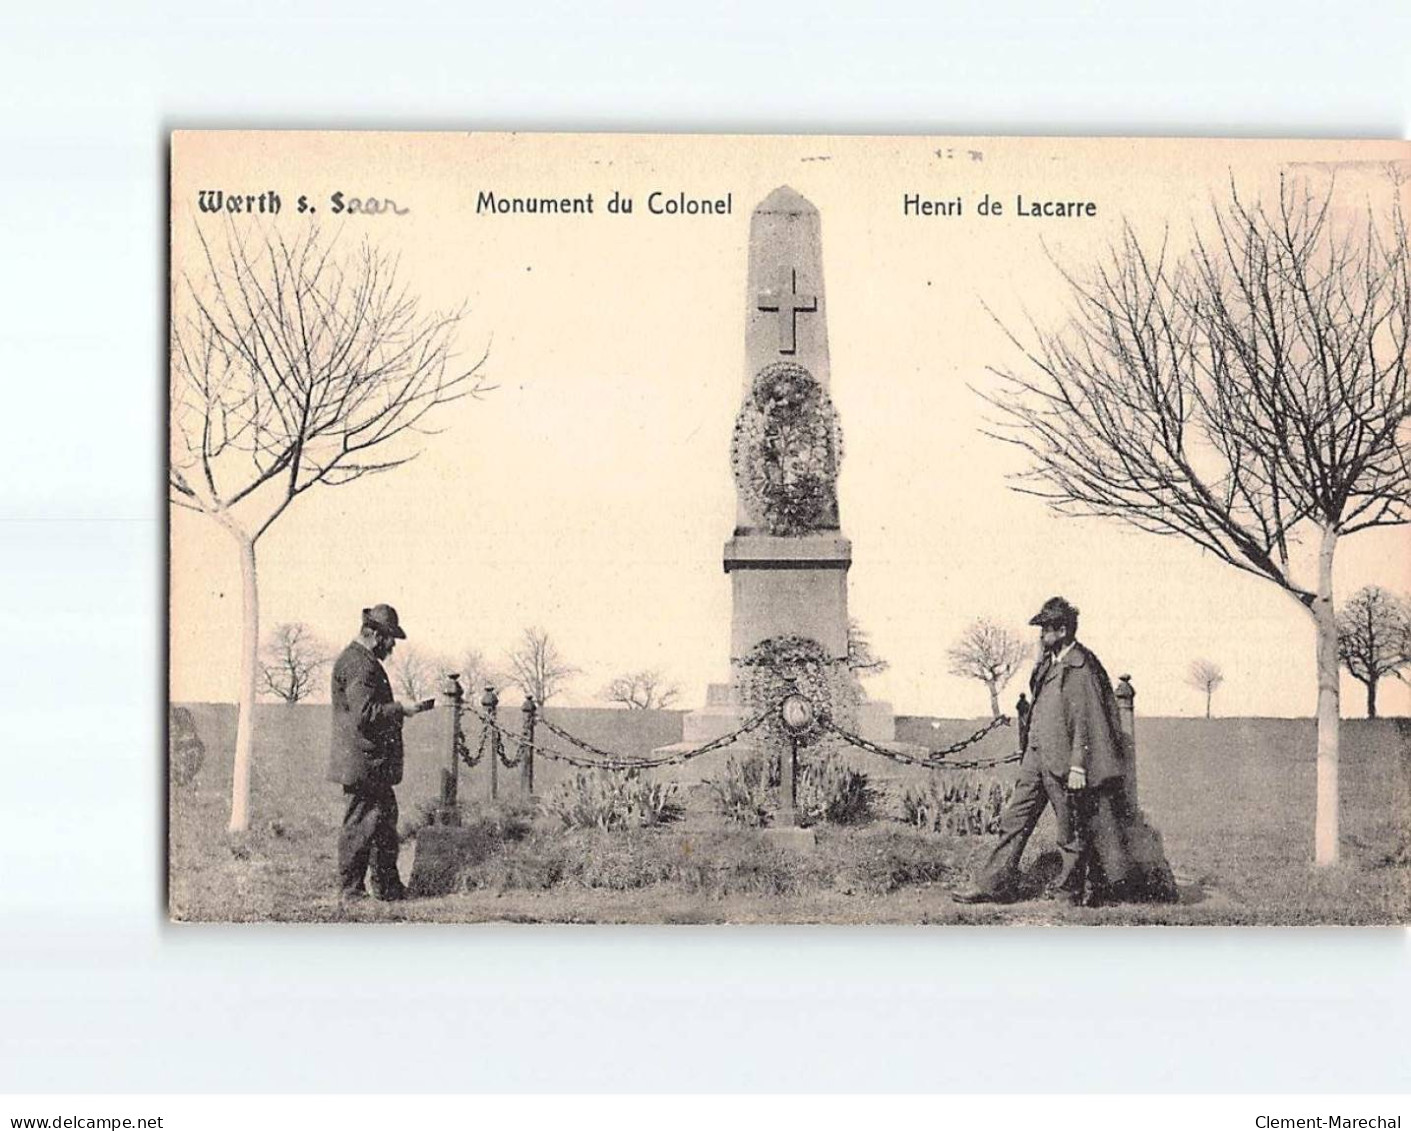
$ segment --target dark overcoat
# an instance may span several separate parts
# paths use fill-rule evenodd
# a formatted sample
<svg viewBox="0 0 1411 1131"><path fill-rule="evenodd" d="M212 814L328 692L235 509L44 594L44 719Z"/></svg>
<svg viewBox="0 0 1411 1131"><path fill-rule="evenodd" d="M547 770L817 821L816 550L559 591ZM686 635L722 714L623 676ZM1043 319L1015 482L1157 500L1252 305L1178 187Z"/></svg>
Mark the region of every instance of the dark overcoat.
<svg viewBox="0 0 1411 1131"><path fill-rule="evenodd" d="M1051 665L1034 683L1025 761L1026 768L1041 769L1064 779L1072 766L1086 770L1088 786L1094 787L1125 776L1127 768L1116 701L1109 678L1095 655L1076 641L1059 663Z"/></svg>
<svg viewBox="0 0 1411 1131"><path fill-rule="evenodd" d="M395 785L401 782L403 773L403 712L395 701L387 674L375 657L357 641L346 647L334 664L331 680L332 723L329 780L346 786Z"/></svg>

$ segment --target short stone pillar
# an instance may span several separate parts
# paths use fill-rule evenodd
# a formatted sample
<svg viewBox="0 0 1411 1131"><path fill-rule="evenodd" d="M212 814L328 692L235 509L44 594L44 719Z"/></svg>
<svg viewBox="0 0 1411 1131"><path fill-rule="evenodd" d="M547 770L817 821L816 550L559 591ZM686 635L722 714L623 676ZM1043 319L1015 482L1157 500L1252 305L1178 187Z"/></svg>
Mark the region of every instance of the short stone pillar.
<svg viewBox="0 0 1411 1131"><path fill-rule="evenodd" d="M446 711L445 732L445 747L449 762L441 769L441 785L439 801L438 823L446 825L459 825L458 792L458 779L461 751L464 747L462 708L464 693L457 673L446 675L440 689Z"/></svg>
<svg viewBox="0 0 1411 1131"><path fill-rule="evenodd" d="M522 794L526 797L532 796L534 789L534 753L533 744L537 713L537 705L532 695L526 695L522 707L523 716L519 754L520 781Z"/></svg>
<svg viewBox="0 0 1411 1131"><path fill-rule="evenodd" d="M1130 675L1120 675L1118 684L1114 691L1117 700L1119 720L1129 762L1129 771L1127 777L1127 788L1129 799L1134 806L1137 802L1137 790L1138 780L1134 706L1135 690L1132 684Z"/></svg>
<svg viewBox="0 0 1411 1131"><path fill-rule="evenodd" d="M815 721L815 710L811 701L795 689L782 702L779 707L781 718L788 736L788 748L783 752L781 769L780 804L775 827L762 830L766 839L779 846L792 850L811 849L816 846L816 829L798 827L797 803L798 751L801 736Z"/></svg>
<svg viewBox="0 0 1411 1131"><path fill-rule="evenodd" d="M484 724L488 729L484 746L485 755L489 763L489 797L492 802L498 799L498 779L499 755L502 748L502 743L497 727L498 694L493 686L487 684L481 698L481 706L486 720Z"/></svg>
<svg viewBox="0 0 1411 1131"><path fill-rule="evenodd" d="M788 749L782 753L781 763L780 806L777 823L779 827L792 828L797 826L797 783L798 761L798 739L790 734Z"/></svg>
<svg viewBox="0 0 1411 1131"><path fill-rule="evenodd" d="M778 825L782 827L795 827L797 823L797 797L798 751L800 737L815 721L815 710L811 701L797 691L796 687L780 704L780 715L789 739L789 746L782 759L780 796L781 800Z"/></svg>

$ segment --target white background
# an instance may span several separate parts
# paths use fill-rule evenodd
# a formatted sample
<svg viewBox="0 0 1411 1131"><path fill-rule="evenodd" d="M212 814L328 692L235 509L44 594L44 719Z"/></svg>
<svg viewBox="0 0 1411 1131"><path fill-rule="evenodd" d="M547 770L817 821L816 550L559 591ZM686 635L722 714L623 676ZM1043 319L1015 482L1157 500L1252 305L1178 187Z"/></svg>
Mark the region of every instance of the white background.
<svg viewBox="0 0 1411 1131"><path fill-rule="evenodd" d="M698 1089L1407 1091L1411 963L1405 931L960 931L873 929L172 928L163 922L161 845L163 293L165 136L173 126L1346 136L1405 136L1411 15L1400 3L954 5L873 5L830 14L822 3L700 3L678 15L665 5L498 4L362 3L314 6L246 0L223 13L213 4L7 5L0 17L0 370L9 425L0 452L0 665L0 1091Z"/></svg>

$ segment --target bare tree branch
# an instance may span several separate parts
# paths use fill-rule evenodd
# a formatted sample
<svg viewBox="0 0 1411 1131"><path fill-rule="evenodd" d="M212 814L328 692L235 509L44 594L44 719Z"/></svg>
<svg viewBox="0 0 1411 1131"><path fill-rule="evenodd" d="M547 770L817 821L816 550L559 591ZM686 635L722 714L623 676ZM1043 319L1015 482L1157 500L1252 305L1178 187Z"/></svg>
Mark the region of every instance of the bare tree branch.
<svg viewBox="0 0 1411 1131"><path fill-rule="evenodd" d="M278 624L270 634L261 655L259 666L262 691L292 705L306 698L313 692L317 674L331 662L330 650L307 625L300 622Z"/></svg>
<svg viewBox="0 0 1411 1131"><path fill-rule="evenodd" d="M1379 586L1371 585L1360 589L1350 597L1337 613L1338 656L1340 663L1366 688L1368 717L1376 717L1376 690L1380 679L1391 676L1404 680L1403 669L1411 665L1411 602Z"/></svg>
<svg viewBox="0 0 1411 1131"><path fill-rule="evenodd" d="M1267 578L1311 606L1315 588L1290 575L1289 542L1305 520L1344 535L1369 527L1411 521L1407 423L1411 408L1408 350L1411 316L1407 235L1399 212L1385 225L1369 213L1362 228L1334 230L1327 196L1284 183L1276 205L1246 204L1234 189L1214 213L1213 234L1195 233L1191 253L1174 262L1166 240L1149 250L1130 227L1087 279L1066 275L1076 305L1070 321L1057 332L1031 326L1025 340L1004 328L1025 359L1025 366L993 368L999 385L980 392L996 411L989 434L1020 448L1030 457L1015 486L1061 513L1119 518L1143 530L1186 538L1234 567Z"/></svg>
<svg viewBox="0 0 1411 1131"><path fill-rule="evenodd" d="M467 365L458 361L453 342L465 310L428 314L397 279L397 261L365 243L348 256L334 256L335 244L313 229L291 241L275 228L258 239L231 226L219 244L197 229L203 270L183 277L175 295L172 328L172 428L170 496L174 503L214 514L263 500L241 525L256 541L298 496L317 484L336 486L399 467L417 456L416 436L430 434L430 414L454 401L489 390L481 375L484 353ZM389 451L369 459L374 448Z"/></svg>
<svg viewBox="0 0 1411 1131"><path fill-rule="evenodd" d="M622 675L615 678L602 690L599 697L609 702L618 703L630 710L654 710L666 709L679 698L680 688L656 669L647 669Z"/></svg>
<svg viewBox="0 0 1411 1131"><path fill-rule="evenodd" d="M977 680L985 685L989 691L992 714L997 717L1001 714L998 694L1030 655L1030 648L1019 635L987 618L980 618L969 625L948 652L951 673L962 678Z"/></svg>
<svg viewBox="0 0 1411 1131"><path fill-rule="evenodd" d="M1204 695L1206 717L1210 718L1213 694L1225 680L1222 670L1215 662L1205 659L1199 659L1192 662L1187 672L1186 680L1187 684Z"/></svg>
<svg viewBox="0 0 1411 1131"><path fill-rule="evenodd" d="M519 645L506 657L510 680L525 694L532 696L541 707L561 691L569 678L580 671L563 658L546 630L538 627L524 629Z"/></svg>

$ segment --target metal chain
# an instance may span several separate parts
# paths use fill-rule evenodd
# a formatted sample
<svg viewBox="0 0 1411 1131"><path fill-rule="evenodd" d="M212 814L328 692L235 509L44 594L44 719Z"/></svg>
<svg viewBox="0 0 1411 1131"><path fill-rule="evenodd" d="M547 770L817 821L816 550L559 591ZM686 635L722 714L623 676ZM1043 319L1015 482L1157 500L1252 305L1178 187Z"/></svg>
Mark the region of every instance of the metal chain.
<svg viewBox="0 0 1411 1131"><path fill-rule="evenodd" d="M1000 765L1018 762L1022 759L1022 752L1015 752L1004 757L982 760L953 761L945 760L946 756L972 745L1001 725L1008 725L1010 721L1006 716L1001 716L966 739L941 750L930 751L927 758L918 758L900 751L891 750L844 730L827 717L820 717L820 725L837 735L849 744L899 763L924 767L930 769L972 770L993 768Z"/></svg>
<svg viewBox="0 0 1411 1131"><path fill-rule="evenodd" d="M656 759L615 754L578 738L541 715L537 719L551 733L592 756L587 758L548 748L504 728L496 721L467 704L461 704L459 709L476 717L482 724L480 743L475 758L469 756L462 737L458 736L457 753L467 768L473 768L484 759L487 744L493 734L492 753L507 770L518 767L527 751L580 768L615 770L646 769L680 764L729 745L764 724L777 705L759 713L736 730L690 750ZM819 725L855 747L899 763L933 769L971 770L991 768L1020 761L1023 753L1017 752L1004 757L984 760L949 761L948 756L970 747L1001 726L1011 725L1012 720L1003 714L968 737L945 748L929 751L923 759L879 745L843 729L825 715L818 718ZM518 752L513 759L504 754L506 737L514 743Z"/></svg>
<svg viewBox="0 0 1411 1131"><path fill-rule="evenodd" d="M478 765L483 759L486 740L484 732L482 731L481 739L476 756L472 758L469 754L463 732L457 727L455 738L455 753L468 770Z"/></svg>
<svg viewBox="0 0 1411 1131"><path fill-rule="evenodd" d="M518 752L514 758L509 758L505 753L504 735L497 726L494 741L495 751L501 765L508 769L513 769L519 766L523 756L523 745L517 747Z"/></svg>
<svg viewBox="0 0 1411 1131"><path fill-rule="evenodd" d="M737 730L691 750L656 759L634 757L610 753L581 740L551 723L541 715L537 719L548 730L569 743L591 753L595 757L587 758L548 748L508 730L470 705L462 704L460 709L478 718L484 726L482 733L482 749L484 744L484 734L493 729L500 738L508 738L518 744L521 754L514 760L516 766L526 748L538 755L580 768L618 770L646 769L669 765L677 765L728 745L762 725L768 717L769 711L762 712L742 725Z"/></svg>

